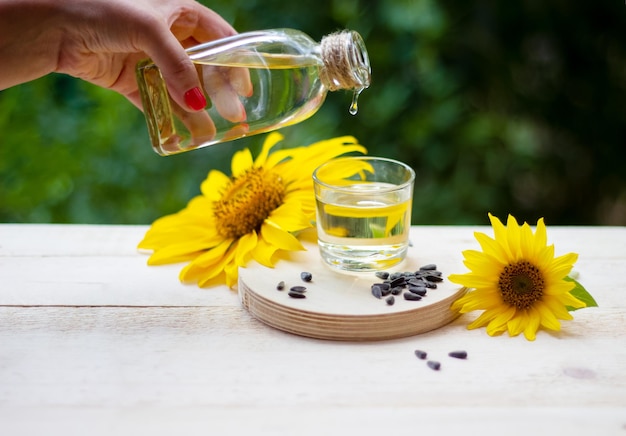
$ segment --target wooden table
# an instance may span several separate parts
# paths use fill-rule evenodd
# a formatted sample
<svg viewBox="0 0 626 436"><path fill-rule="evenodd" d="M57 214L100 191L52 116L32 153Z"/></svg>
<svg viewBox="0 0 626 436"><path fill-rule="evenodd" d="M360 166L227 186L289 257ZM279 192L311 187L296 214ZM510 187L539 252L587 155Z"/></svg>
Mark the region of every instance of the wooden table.
<svg viewBox="0 0 626 436"><path fill-rule="evenodd" d="M626 292L623 276L626 272L626 228L548 228L548 236L559 254L577 251L579 279L599 302L599 307L578 311L559 334L540 332L534 343L519 337L489 337L484 329L469 331L464 327L475 315L467 314L439 330L408 338L374 342L346 342L318 340L284 333L254 319L242 306L235 291L224 288L201 289L177 282L180 265L147 267L146 256L135 249L147 226L16 225L0 224L0 435L49 434L105 435L342 434L366 435L399 434L501 434L626 435ZM426 261L448 252L477 247L472 231L492 232L488 227L413 227L412 239L424 247ZM413 354L419 348L443 363L440 371L431 370ZM463 349L470 353L467 361L448 358L448 351Z"/></svg>

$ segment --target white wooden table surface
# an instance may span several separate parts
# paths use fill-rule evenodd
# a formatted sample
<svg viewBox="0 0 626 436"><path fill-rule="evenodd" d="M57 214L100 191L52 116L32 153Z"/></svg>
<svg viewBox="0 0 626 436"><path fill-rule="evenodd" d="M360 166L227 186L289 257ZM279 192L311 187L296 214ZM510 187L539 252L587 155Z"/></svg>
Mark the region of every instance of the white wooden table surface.
<svg viewBox="0 0 626 436"><path fill-rule="evenodd" d="M140 226L18 225L0 224L0 435L78 434L91 435L353 434L357 435L412 434L526 434L626 435L626 228L548 228L548 236L559 254L577 251L579 278L601 306L582 310L558 333L540 332L533 343L521 337L489 337L484 329L469 331L464 327L475 315L464 315L446 327L414 337L383 342L336 342L312 339L284 333L255 320L241 305L236 292L223 288L202 289L177 282L179 266L146 267L147 257L134 249L147 227ZM472 231L492 233L489 227L413 227L411 240L424 250L425 261L434 261L452 249L460 263L462 249L477 248ZM443 363L440 371L431 370L413 354L419 348ZM462 349L470 353L467 361L448 358L447 352Z"/></svg>

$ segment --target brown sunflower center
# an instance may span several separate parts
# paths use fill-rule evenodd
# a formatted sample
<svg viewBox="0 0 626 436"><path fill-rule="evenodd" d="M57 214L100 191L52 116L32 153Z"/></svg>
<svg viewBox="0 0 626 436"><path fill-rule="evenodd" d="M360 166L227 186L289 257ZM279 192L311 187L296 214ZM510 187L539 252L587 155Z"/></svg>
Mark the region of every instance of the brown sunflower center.
<svg viewBox="0 0 626 436"><path fill-rule="evenodd" d="M530 308L536 302L542 298L545 284L541 271L534 265L525 260L514 264L507 265L501 273L499 277L498 285L504 302L509 305L517 308L523 310Z"/></svg>
<svg viewBox="0 0 626 436"><path fill-rule="evenodd" d="M219 200L214 202L214 215L219 234L226 238L238 238L255 230L259 230L263 222L273 210L282 204L285 196L286 188L280 176L274 173L266 171L262 168L251 168L240 176L232 178L230 184Z"/></svg>

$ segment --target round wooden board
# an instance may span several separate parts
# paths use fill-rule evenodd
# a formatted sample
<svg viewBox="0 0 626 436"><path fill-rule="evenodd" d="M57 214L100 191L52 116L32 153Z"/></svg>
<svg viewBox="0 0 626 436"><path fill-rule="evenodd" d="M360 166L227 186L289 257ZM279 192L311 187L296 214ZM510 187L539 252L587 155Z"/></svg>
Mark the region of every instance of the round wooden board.
<svg viewBox="0 0 626 436"><path fill-rule="evenodd" d="M376 299L371 292L371 284L382 281L372 272L346 273L331 269L322 261L316 244L310 241L303 241L306 251L291 253L290 260L280 260L274 268L268 268L254 262L239 270L238 292L242 304L254 317L271 326L284 331L308 337L331 340L364 341L384 340L416 335L444 326L459 316L450 310L451 303L464 293L465 289L451 283L445 277L453 271L449 259L432 259L420 263L410 247L406 260L388 271L415 271L425 263L436 263L444 278L435 289L429 289L427 294L421 301L407 301L401 295L395 296L395 304L389 306L384 299ZM306 299L289 298L288 289L296 285L307 286ZM310 272L314 278L306 284L299 275L304 271ZM285 290L277 291L277 283L285 281Z"/></svg>

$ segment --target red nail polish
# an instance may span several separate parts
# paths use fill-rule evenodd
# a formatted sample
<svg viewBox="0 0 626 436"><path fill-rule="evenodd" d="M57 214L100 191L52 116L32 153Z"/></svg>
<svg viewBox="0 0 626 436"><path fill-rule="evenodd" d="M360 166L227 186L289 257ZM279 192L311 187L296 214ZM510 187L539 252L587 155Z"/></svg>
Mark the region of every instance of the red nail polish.
<svg viewBox="0 0 626 436"><path fill-rule="evenodd" d="M207 103L206 99L199 87L195 87L187 91L184 96L185 101L189 108L193 110L200 110L205 108Z"/></svg>

